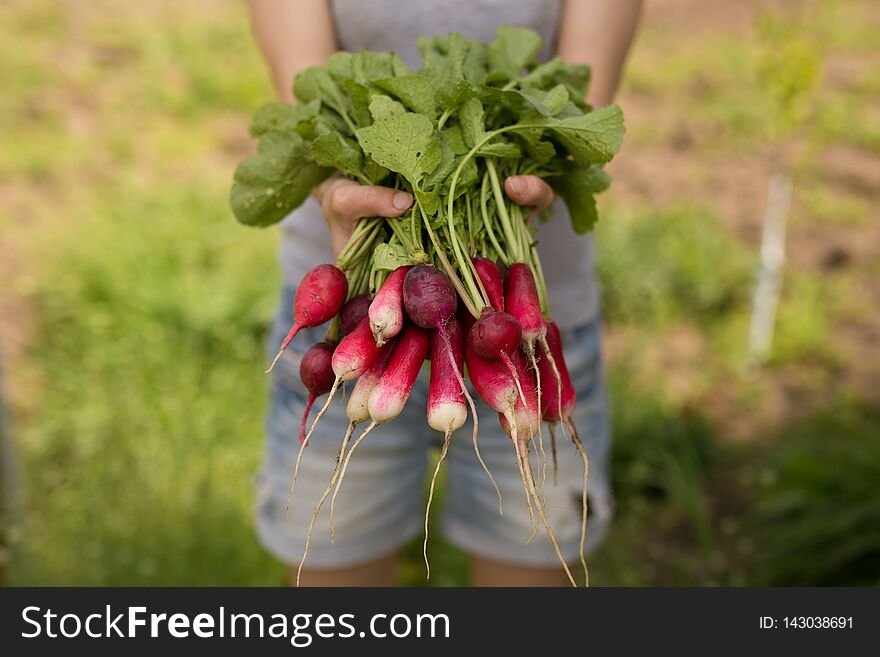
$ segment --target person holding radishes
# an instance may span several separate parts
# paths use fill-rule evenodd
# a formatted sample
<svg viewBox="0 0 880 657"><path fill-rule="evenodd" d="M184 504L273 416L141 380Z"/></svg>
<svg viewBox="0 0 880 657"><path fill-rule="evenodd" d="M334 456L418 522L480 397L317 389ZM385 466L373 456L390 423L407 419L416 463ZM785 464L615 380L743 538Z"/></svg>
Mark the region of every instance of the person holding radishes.
<svg viewBox="0 0 880 657"><path fill-rule="evenodd" d="M545 180L532 175L511 175L501 182L507 198L533 215L547 210L551 216L534 235L554 321L547 331L538 311L540 330L530 340L533 371L544 374L545 388L565 379L556 407L535 410L577 430L587 454L579 453L580 441L559 441L555 485L548 481L541 493L524 485L522 458L528 459L528 443L520 441L526 456L511 460L510 423L531 421L514 408L524 390L511 389L510 411L500 424L488 422L503 406L488 407L476 398L479 429L479 454L446 438L442 450L448 466L443 528L446 539L469 554L473 586L551 586L568 584L582 545L582 459L589 455L587 550L602 541L611 519L612 501L608 468L610 437L600 344L599 291L593 270L593 244L590 235L573 233L566 208ZM640 0L560 0L537 3L526 0L372 0L249 0L253 28L281 101L293 103L292 79L307 67L323 64L336 50L393 50L413 71L420 66L417 37L456 32L467 38L491 42L500 24L531 28L543 37L542 61L556 54L565 64L590 64L592 73L586 101L596 109L611 104L639 17ZM335 261L358 232L362 218L409 216L418 199L410 192L333 175L316 186L313 195L284 220L280 258L286 282L269 346L273 356L286 335L299 332L273 370L271 406L267 418L267 451L258 479L257 532L263 546L297 572L302 562L309 518L329 494L328 477L342 457L338 441L351 434L352 412L342 403L324 403L320 424L312 424L306 450L296 438L315 396L328 390L307 389L297 376L308 346L322 341L327 330L294 315L294 285L318 265ZM437 434L425 424L425 406L431 407L427 383L416 379L406 359L398 366L410 385L394 409L394 422L374 421L356 457L344 459L344 482L333 501L333 537L322 531L312 534L309 561L295 577L308 586L393 586L400 548L424 529L422 495L427 475L427 453ZM393 337L422 359L449 353L448 371L457 376L462 366L461 350L449 341L459 339L459 318L468 332L476 320L499 335L489 354L525 382L530 353L508 345L510 335L528 323L527 312L517 316L514 328L498 303L488 303L484 315L463 316L454 304L426 314L415 306L405 308L413 323L397 327L394 313L362 302L357 301L365 338L376 341L373 356L357 375L369 379L369 367L379 356L389 324L401 333ZM469 282L479 298L490 302L494 263L475 265ZM556 531L526 543L537 514ZM481 371L491 364L468 345L468 370ZM533 275L512 265L504 293L526 273L526 290ZM413 281L419 265L399 274L402 294ZM445 344L429 345L424 332L434 327ZM325 344L314 361L329 363L332 349ZM456 405L454 386L450 390L438 403ZM295 495L289 493L294 462L298 471ZM534 351L544 344L546 358L539 363ZM498 494L505 500L503 516L498 513ZM333 391L346 376L340 369ZM492 393L476 388L483 401ZM284 520L287 504L292 527Z"/></svg>

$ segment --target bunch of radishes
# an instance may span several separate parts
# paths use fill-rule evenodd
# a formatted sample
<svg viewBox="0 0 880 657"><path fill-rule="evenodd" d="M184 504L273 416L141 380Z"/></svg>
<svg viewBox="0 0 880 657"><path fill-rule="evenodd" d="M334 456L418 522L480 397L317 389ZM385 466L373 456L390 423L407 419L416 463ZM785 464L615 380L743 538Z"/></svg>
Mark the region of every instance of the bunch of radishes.
<svg viewBox="0 0 880 657"><path fill-rule="evenodd" d="M588 461L571 419L576 397L565 365L559 331L552 321L534 222L504 195L502 184L508 176L529 175L545 179L568 208L573 231L584 234L598 220L594 197L611 183L603 168L620 150L624 129L622 112L616 105L595 110L585 102L590 68L554 59L540 63L541 37L531 30L503 25L489 44L452 34L418 39L424 67L414 72L393 52L334 52L325 64L302 70L293 83L297 106L270 102L255 114L250 132L260 140L257 152L238 165L229 198L237 219L246 225L267 226L279 221L307 199L316 185L335 172L367 185L380 185L410 192L415 199L411 211L398 219L361 218L335 265L322 265L307 274L295 294L295 322L278 355L301 329L332 321L325 341L313 346L303 357L300 375L310 394L301 429L303 449L341 384L356 381L346 406L350 421L331 480L314 516L332 491L335 497L354 449L374 428L399 416L424 360L431 360L427 424L445 435L441 464L452 433L464 424L469 408L473 419L473 443L479 459L477 411L464 380L466 375L479 396L496 412L513 445L535 531L540 518L573 584L543 508L544 467L537 485L528 451L534 437L543 456L541 422L549 423L554 466L556 457L553 427L559 423L574 442L584 463L581 546L582 564ZM307 416L316 397L330 395L307 432ZM355 427L369 424L349 447Z"/></svg>
<svg viewBox="0 0 880 657"><path fill-rule="evenodd" d="M300 428L301 447L294 474L294 486L302 452L342 382L355 381L346 407L349 423L330 482L315 510L307 536L310 540L316 517L331 491L335 500L352 453L376 426L392 421L402 412L424 361L430 359L427 424L445 436L437 471L448 449L451 435L466 422L469 406L474 420L473 443L479 457L476 409L464 380L467 375L480 398L499 415L502 426L512 441L529 509L540 519L569 578L574 582L543 509L543 497L534 477L528 444L540 433L541 422L562 423L583 456L586 480L587 459L571 419L575 403L574 389L565 364L558 327L541 314L535 281L529 267L519 262L508 267L505 277L494 261L474 257L473 265L492 305L483 307L477 319L463 306L445 273L430 265L403 266L390 273L372 300L360 294L347 300L349 286L344 271L331 264L320 265L307 274L298 287L294 302L294 323L279 352L279 356L301 328L318 326L338 316L340 342L328 339L311 346L300 362L300 377L310 393ZM306 433L307 417L315 399L330 394ZM357 424L368 423L357 439L348 447Z"/></svg>

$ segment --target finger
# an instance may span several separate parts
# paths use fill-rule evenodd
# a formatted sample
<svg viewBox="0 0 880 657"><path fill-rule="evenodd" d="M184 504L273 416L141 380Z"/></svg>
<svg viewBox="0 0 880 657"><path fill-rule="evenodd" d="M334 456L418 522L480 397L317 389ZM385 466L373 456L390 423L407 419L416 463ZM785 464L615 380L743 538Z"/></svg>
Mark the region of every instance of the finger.
<svg viewBox="0 0 880 657"><path fill-rule="evenodd" d="M385 217L398 217L413 205L413 196L407 192L379 186L346 185L335 188L331 201L331 210L339 216L354 221L361 218L374 216Z"/></svg>
<svg viewBox="0 0 880 657"><path fill-rule="evenodd" d="M509 176L505 181L505 190L509 198L519 205L532 207L539 212L550 206L554 199L554 191L543 179L530 175Z"/></svg>

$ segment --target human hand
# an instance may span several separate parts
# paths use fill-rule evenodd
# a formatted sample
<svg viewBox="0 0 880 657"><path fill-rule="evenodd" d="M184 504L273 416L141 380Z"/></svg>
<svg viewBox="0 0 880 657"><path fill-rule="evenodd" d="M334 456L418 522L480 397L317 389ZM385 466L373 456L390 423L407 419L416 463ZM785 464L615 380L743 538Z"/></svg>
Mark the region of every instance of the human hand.
<svg viewBox="0 0 880 657"><path fill-rule="evenodd" d="M555 197L553 190L543 179L532 175L509 176L504 183L504 188L508 197L519 205L530 208L528 222L530 225L536 215L551 205Z"/></svg>
<svg viewBox="0 0 880 657"><path fill-rule="evenodd" d="M380 186L367 186L335 174L324 181L315 189L314 194L320 205L331 236L335 256L339 255L351 236L358 220L365 217L381 217L392 218L402 216L412 205L414 197L408 192Z"/></svg>

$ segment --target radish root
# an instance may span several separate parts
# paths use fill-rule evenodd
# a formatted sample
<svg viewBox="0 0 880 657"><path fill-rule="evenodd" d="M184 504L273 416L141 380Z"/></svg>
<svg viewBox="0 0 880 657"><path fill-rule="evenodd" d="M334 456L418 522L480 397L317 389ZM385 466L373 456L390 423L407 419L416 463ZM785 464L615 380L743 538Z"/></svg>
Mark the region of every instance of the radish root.
<svg viewBox="0 0 880 657"><path fill-rule="evenodd" d="M517 441L515 427L511 436L515 441L518 460L522 463L522 470L524 473L524 484L527 485L531 495L534 499L539 517L544 527L548 537L568 579L573 587L578 587L560 549L554 532L544 512L544 508L538 502L538 494L536 489L529 456L527 444L523 441Z"/></svg>
<svg viewBox="0 0 880 657"><path fill-rule="evenodd" d="M338 456L335 470L331 482L331 486L328 486L328 491L338 480L341 464L345 449L349 443L357 424L356 422L350 422ZM329 519L329 523L331 538L331 544L335 538L334 523L334 508L331 504ZM322 497L322 502L325 500Z"/></svg>
<svg viewBox="0 0 880 657"><path fill-rule="evenodd" d="M551 422L547 424L550 437L552 459L553 465L553 483L555 487L557 484L557 479L558 463L556 441L556 427L555 423Z"/></svg>
<svg viewBox="0 0 880 657"><path fill-rule="evenodd" d="M336 483L339 474L341 461L344 453L355 427L355 422L350 422L336 459L336 464L330 480L326 488L316 506L308 528L303 555L297 571L296 583L299 587L301 572L307 557L315 524L320 511L323 505Z"/></svg>
<svg viewBox="0 0 880 657"><path fill-rule="evenodd" d="M301 443L305 441L305 429L308 416L316 398L314 393L310 392L306 404L301 421L299 433L299 439Z"/></svg>
<svg viewBox="0 0 880 657"><path fill-rule="evenodd" d="M542 397L541 378L540 371L538 367L534 345L530 343L526 346L531 365L535 373L537 404L539 414L541 413L542 405ZM541 489L542 499L544 496L544 490L546 481L547 461L543 440L543 434L540 419L538 420L538 443L542 459Z"/></svg>
<svg viewBox="0 0 880 657"><path fill-rule="evenodd" d="M314 420L307 434L306 434L304 442L307 442L315 429L319 421L329 407L342 381L341 379L337 377L329 393L326 401Z"/></svg>
<svg viewBox="0 0 880 657"><path fill-rule="evenodd" d="M530 533L526 541L527 545L533 539L537 532L537 521L534 512L531 495L525 479L525 472L523 468L521 459L517 458L517 463L523 487L525 493L530 520ZM510 427L511 434L514 440L517 434L515 415L512 409L505 412L505 416Z"/></svg>
<svg viewBox="0 0 880 657"><path fill-rule="evenodd" d="M378 424L376 421L373 421L354 442L346 455L339 476L336 488L331 499L330 510L331 519L333 517L335 506L335 500L341 488L346 471L352 455L355 450L361 442ZM335 530L331 523L331 543L333 543L335 538Z"/></svg>
<svg viewBox="0 0 880 657"><path fill-rule="evenodd" d="M588 490L589 460L586 451L573 423L569 420L567 420L571 434L571 438L581 457L583 464L582 497L582 506L581 531L579 549L579 555L585 578L585 586L589 586L589 575L584 553L586 533L588 506Z"/></svg>
<svg viewBox="0 0 880 657"><path fill-rule="evenodd" d="M265 371L264 373L270 373L274 368L293 339L300 329L300 326L295 324L288 333L270 365Z"/></svg>
<svg viewBox="0 0 880 657"><path fill-rule="evenodd" d="M304 451L308 444L311 431L305 438L301 440L300 445L295 463L290 491L285 508L285 514L289 528L293 529L293 527L290 515L290 507L293 497L294 491L296 484L301 461Z"/></svg>
<svg viewBox="0 0 880 657"><path fill-rule="evenodd" d="M426 567L426 579L430 580L430 566L428 556L429 515L434 493L436 481L440 471L441 466L447 455L450 445L452 432L448 429L445 434L444 441L431 482L425 512L425 534L423 548L423 554Z"/></svg>

